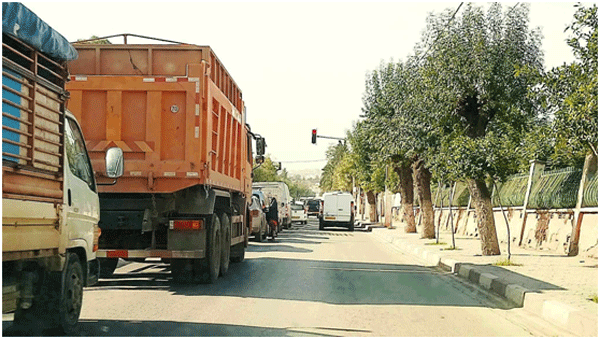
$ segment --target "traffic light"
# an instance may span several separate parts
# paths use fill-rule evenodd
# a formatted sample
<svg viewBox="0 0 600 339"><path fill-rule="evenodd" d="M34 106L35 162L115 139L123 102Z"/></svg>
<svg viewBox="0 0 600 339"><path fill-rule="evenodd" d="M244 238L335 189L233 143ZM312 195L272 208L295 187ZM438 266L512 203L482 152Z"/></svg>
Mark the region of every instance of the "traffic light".
<svg viewBox="0 0 600 339"><path fill-rule="evenodd" d="M312 129L312 143L315 144L316 144L317 135L317 131L316 129Z"/></svg>

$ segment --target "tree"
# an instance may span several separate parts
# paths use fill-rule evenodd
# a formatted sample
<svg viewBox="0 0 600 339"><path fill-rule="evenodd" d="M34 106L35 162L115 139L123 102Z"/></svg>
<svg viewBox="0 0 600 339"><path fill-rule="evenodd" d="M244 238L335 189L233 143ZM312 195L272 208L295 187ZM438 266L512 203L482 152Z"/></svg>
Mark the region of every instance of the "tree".
<svg viewBox="0 0 600 339"><path fill-rule="evenodd" d="M399 188L402 198L402 208L407 232L416 232L416 227L413 210L413 187L417 187L417 194L423 218L423 238L435 238L435 230L433 222L433 209L430 186L431 176L427 159L430 154L435 154L438 144L432 129L429 111L433 107L421 73L421 69L416 58L412 57L405 62L382 64L378 71L373 72L367 83L367 90L364 99L365 106L364 111L372 130L373 140L376 145L382 161L386 162L390 161L394 171L398 176L400 184Z"/></svg>
<svg viewBox="0 0 600 339"><path fill-rule="evenodd" d="M338 167L347 155L348 151L346 144L338 143L338 144L330 146L326 152L326 158L329 160L323 169L320 182L320 187L322 191L345 190L349 187L351 187L351 178L345 175L341 175L340 170Z"/></svg>
<svg viewBox="0 0 600 339"><path fill-rule="evenodd" d="M77 42L83 44L111 44L111 42L107 39L101 39L97 36L96 35L92 35L90 38L86 39L78 39Z"/></svg>
<svg viewBox="0 0 600 339"><path fill-rule="evenodd" d="M409 92L402 90L402 81L407 79L401 76L403 66L402 62L397 64L391 62L387 64L381 64L379 70L374 71L367 77L365 93L363 97L363 112L366 118L364 128L368 129L368 142L375 148L378 161L383 162L389 162L393 170L399 177L399 189L402 199L402 208L403 218L406 224L405 229L406 233L416 233L416 227L413 206L414 194L412 171L412 154L408 154L404 140L406 135L410 130L402 129L403 124L397 124L404 118L395 114L403 106L399 103Z"/></svg>
<svg viewBox="0 0 600 339"><path fill-rule="evenodd" d="M379 162L376 161L377 151L372 143L369 142L369 129L366 127L367 123L363 121L355 123L352 130L348 135L348 140L351 146L350 159L352 162L352 175L355 179L356 185L365 191L367 196L367 201L370 206L370 222L378 222L376 206L376 194L384 190L385 184L385 173L382 177L382 169Z"/></svg>
<svg viewBox="0 0 600 339"><path fill-rule="evenodd" d="M253 182L265 182L280 181L280 177L278 175L274 165L269 155L267 155L263 164L259 167L253 171Z"/></svg>
<svg viewBox="0 0 600 339"><path fill-rule="evenodd" d="M594 3L592 7L587 8L580 5L575 5L578 9L574 16L574 20L567 30L571 32L571 37L566 42L572 48L577 61L554 68L542 78L542 84L539 93L544 108L554 116L552 122L551 137L554 142L554 152L550 157L550 161L557 162L566 157L580 167L587 153L594 153L597 157L598 127L598 28L597 7Z"/></svg>
<svg viewBox="0 0 600 339"><path fill-rule="evenodd" d="M436 109L431 111L431 120L439 136L440 144L439 155L432 159L432 170L447 174L453 180L463 180L467 183L477 215L483 255L500 255L491 201L491 193L488 187L490 181L504 178L515 171L518 161L517 149L527 127L535 117L534 104L527 95L531 79L528 72L519 73L519 69L525 68L542 71L541 35L538 30L528 30L528 5L519 3L503 13L501 4L494 3L490 7L487 14L480 8L468 3L461 15L455 18L450 10L428 19L427 35L435 41L424 63L426 80L438 93L434 95Z"/></svg>

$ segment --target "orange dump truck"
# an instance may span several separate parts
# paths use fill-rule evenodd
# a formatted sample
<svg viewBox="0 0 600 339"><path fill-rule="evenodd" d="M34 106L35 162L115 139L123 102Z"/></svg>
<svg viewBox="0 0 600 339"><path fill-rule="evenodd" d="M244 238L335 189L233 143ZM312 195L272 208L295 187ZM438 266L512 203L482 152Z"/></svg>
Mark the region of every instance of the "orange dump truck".
<svg viewBox="0 0 600 339"><path fill-rule="evenodd" d="M228 270L229 262L243 260L248 237L247 210L251 198L252 138L256 139L257 146L264 154L264 139L254 135L246 123L245 109L241 91L210 47L185 44L128 44L125 36L125 44L100 44L74 43L80 57L70 63L71 79L67 86L70 95L69 108L81 123L96 173L105 173L103 160L106 149L116 145L124 150L125 174L115 185L100 187L100 226L102 233L98 253L103 277L112 274L119 258L137 260L154 257L170 263L173 280L213 282ZM100 176L98 182L111 181Z"/></svg>

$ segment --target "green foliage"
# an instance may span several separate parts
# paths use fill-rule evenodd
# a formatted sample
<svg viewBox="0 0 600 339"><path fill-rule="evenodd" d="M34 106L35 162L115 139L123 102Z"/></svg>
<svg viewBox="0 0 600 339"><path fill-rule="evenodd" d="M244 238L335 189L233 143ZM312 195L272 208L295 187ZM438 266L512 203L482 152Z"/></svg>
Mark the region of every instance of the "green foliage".
<svg viewBox="0 0 600 339"><path fill-rule="evenodd" d="M287 170L283 169L279 175L269 155L267 155L263 164L253 171L253 182L285 182L288 186L291 196L296 200L302 197L313 196L317 195L299 178L289 178L288 175Z"/></svg>
<svg viewBox="0 0 600 339"><path fill-rule="evenodd" d="M581 169L587 152L597 153L598 131L597 6L587 7L579 5L572 24L567 29L572 35L566 42L574 51L577 61L544 72L540 29L529 29L529 5L523 2L505 9L497 2L486 11L474 4L466 4L458 14L453 9L430 15L421 42L415 46L415 54L402 62L384 62L367 76L363 98L364 120L354 124L348 138L350 147L335 145L328 152L328 163L323 170L321 185L323 190L347 189L352 179L366 190L381 191L385 186L397 188L398 177L393 171L388 171L386 183L385 166L410 163L422 158L436 180L447 183L469 179L504 182L500 190L509 190L511 184L516 191L503 204L522 199L523 179L512 182L506 181L512 174L529 171L530 160L543 160L551 169L571 166ZM455 195L453 205L467 205L469 193L464 186ZM447 195L450 188L442 190Z"/></svg>
<svg viewBox="0 0 600 339"><path fill-rule="evenodd" d="M269 155L266 155L264 163L260 167L256 168L253 172L253 182L263 182L280 181L280 178L271 159Z"/></svg>
<svg viewBox="0 0 600 339"><path fill-rule="evenodd" d="M344 143L337 143L339 144L330 146L326 152L326 156L328 161L322 171L320 187L323 192L328 191L341 190L350 191L352 186L351 169L350 169L352 162L349 158L349 151L347 145Z"/></svg>
<svg viewBox="0 0 600 339"><path fill-rule="evenodd" d="M594 3L593 7L587 8L577 5L578 9L574 17L574 22L566 29L572 33L567 43L572 48L577 60L570 64L554 68L540 78L541 85L533 90L533 96L539 100L539 105L553 117L545 141L551 144L552 148L547 159L550 166L554 167L563 165L582 166L586 153L593 152L597 155L598 127L598 37L597 7Z"/></svg>
<svg viewBox="0 0 600 339"><path fill-rule="evenodd" d="M90 38L86 39L78 39L77 41L78 43L87 44L111 44L111 42L107 39L99 39L99 37L95 35L92 35ZM93 40L91 41L86 41L88 40Z"/></svg>
<svg viewBox="0 0 600 339"><path fill-rule="evenodd" d="M468 3L461 14L451 21L451 12L429 19L428 34L437 40L423 66L427 83L441 93L437 95L436 109L432 110L431 119L440 142L439 156L431 157L432 171L439 177L457 180L466 178L483 179L488 176L504 178L518 169L518 148L525 132L534 122L536 117L533 103L527 95L531 80L531 73L517 71L522 68L542 70L540 32L528 30L528 5L520 4L503 13L501 4L492 4L487 12Z"/></svg>

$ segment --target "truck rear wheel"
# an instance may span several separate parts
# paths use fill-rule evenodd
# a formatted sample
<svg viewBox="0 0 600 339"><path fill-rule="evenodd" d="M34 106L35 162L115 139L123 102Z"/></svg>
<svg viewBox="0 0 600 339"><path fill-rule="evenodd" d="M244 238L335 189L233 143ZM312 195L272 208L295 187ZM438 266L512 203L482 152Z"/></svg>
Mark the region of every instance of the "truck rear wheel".
<svg viewBox="0 0 600 339"><path fill-rule="evenodd" d="M227 213L223 213L221 217L221 230L222 228L221 237L222 238L221 245L220 273L221 276L224 276L227 272L229 267L231 251L231 228L230 219Z"/></svg>
<svg viewBox="0 0 600 339"><path fill-rule="evenodd" d="M207 231L207 237L206 248L207 248L204 268L202 274L202 282L207 283L215 283L220 273L221 249L221 223L217 214L212 214L210 226Z"/></svg>
<svg viewBox="0 0 600 339"><path fill-rule="evenodd" d="M76 329L81 310L83 297L83 270L80 263L79 258L76 254L70 253L67 257L67 261L63 272L45 272L40 293L33 301L33 305L25 310L19 305L15 313L14 319L14 323L18 331L23 331L28 332L32 330L47 329L55 329L64 334L70 334Z"/></svg>

